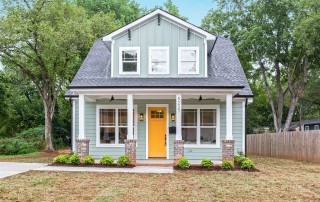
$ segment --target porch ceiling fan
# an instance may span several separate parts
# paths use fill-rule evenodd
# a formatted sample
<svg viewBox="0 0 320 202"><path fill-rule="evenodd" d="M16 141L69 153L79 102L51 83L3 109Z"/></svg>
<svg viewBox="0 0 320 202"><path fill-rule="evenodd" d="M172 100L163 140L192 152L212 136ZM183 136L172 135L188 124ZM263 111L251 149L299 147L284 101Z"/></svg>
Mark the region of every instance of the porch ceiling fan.
<svg viewBox="0 0 320 202"><path fill-rule="evenodd" d="M115 99L113 95L112 95L110 99L106 99L110 101L108 102L111 102L115 100L120 101L126 101L126 99Z"/></svg>
<svg viewBox="0 0 320 202"><path fill-rule="evenodd" d="M201 94L198 99L194 98L188 98L194 100L198 100L198 102L200 102L204 100L217 100L214 98L202 98Z"/></svg>

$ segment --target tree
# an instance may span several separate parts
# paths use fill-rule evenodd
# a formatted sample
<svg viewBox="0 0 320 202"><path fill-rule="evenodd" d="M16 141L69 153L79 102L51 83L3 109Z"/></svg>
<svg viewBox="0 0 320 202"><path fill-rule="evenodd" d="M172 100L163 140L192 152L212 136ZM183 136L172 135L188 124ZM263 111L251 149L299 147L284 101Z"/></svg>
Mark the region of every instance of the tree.
<svg viewBox="0 0 320 202"><path fill-rule="evenodd" d="M245 59L250 62L250 69L258 69L264 83L268 96L269 102L272 112L274 125L276 132L284 131L288 130L293 117L298 100L303 96L307 83L308 70L312 64L310 57L315 53L309 51L315 48L299 41L305 41L299 35L295 33L298 28L300 23L297 19L299 15L299 0L283 0L279 1L269 0L239 0L220 0L218 10L211 10L202 22L202 27L212 32L219 33L231 38L235 44L241 59ZM286 99L289 103L289 107L284 126L282 124L284 114L284 110ZM274 85L275 93L272 90ZM317 37L313 33L312 37Z"/></svg>
<svg viewBox="0 0 320 202"><path fill-rule="evenodd" d="M163 6L156 6L152 9L150 10L152 11L157 9L161 9L164 10L169 13L185 21L186 21L189 19L185 16L183 16L181 15L179 10L177 6L173 4L172 0L167 0L166 3L165 2Z"/></svg>
<svg viewBox="0 0 320 202"><path fill-rule="evenodd" d="M24 1L17 0L15 1L4 1L4 14L0 19L0 45L1 59L8 68L12 68L18 70L25 78L29 79L36 89L43 103L45 118L45 137L47 145L46 149L50 151L54 150L52 143L52 122L58 97L69 80L74 73L75 68L79 63L79 56L81 49L88 48L92 37L90 26L85 10L74 5L66 1L58 1L42 0Z"/></svg>

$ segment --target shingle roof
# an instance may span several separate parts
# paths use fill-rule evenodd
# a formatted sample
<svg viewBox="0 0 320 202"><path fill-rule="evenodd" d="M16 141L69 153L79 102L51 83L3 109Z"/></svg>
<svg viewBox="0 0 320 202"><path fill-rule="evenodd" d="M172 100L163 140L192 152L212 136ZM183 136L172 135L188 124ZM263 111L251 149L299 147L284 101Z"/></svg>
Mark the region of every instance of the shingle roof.
<svg viewBox="0 0 320 202"><path fill-rule="evenodd" d="M306 120L302 120L301 123L303 125L318 124L320 124L320 116L318 117L317 117L313 119ZM292 122L290 125L290 129L292 129L300 126L300 122Z"/></svg>
<svg viewBox="0 0 320 202"><path fill-rule="evenodd" d="M219 37L210 55L208 55L208 78L122 78L111 77L111 54L102 40L96 40L87 56L69 87L70 89L79 88L132 88L136 87L153 88L158 88L162 87L171 88L232 88L243 88L241 92L236 96L252 97L253 95L244 72L232 43L229 39ZM72 95L70 91L67 91L66 95L67 97Z"/></svg>

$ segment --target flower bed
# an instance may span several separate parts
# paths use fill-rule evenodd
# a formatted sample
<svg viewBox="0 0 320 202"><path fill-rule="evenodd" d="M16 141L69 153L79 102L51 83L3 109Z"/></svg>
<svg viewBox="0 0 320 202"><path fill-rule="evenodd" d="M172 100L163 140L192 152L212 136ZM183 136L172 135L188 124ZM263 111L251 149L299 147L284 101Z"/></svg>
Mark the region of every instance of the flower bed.
<svg viewBox="0 0 320 202"><path fill-rule="evenodd" d="M96 164L86 164L82 163L78 164L72 164L56 163L52 163L47 166L54 166L71 167L92 167L109 168L131 168L135 167L135 165L131 165L121 166L116 164L110 165L103 165L95 163Z"/></svg>

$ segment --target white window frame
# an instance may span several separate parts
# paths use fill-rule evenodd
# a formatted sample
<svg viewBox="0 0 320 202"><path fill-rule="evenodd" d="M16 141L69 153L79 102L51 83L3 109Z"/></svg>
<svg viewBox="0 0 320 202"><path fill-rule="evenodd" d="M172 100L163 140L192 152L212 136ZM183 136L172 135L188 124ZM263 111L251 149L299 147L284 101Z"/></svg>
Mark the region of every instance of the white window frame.
<svg viewBox="0 0 320 202"><path fill-rule="evenodd" d="M96 108L96 147L124 147L124 144L110 144L100 143L100 109L115 109L116 118L115 121L115 137L117 143L119 140L119 135L118 116L118 110L121 109L127 109L127 106L125 105L97 105ZM138 123L137 119L138 119L137 105L134 105L134 139L137 140L138 133L137 126L138 128ZM122 127L124 126L119 126Z"/></svg>
<svg viewBox="0 0 320 202"><path fill-rule="evenodd" d="M148 52L149 58L149 68L148 73L150 74L157 75L157 74L161 75L166 74L170 74L170 60L169 47L167 46L157 46L153 47L149 47L149 54ZM152 64L151 55L151 51L155 51L153 50L164 50L168 52L166 52L167 62L167 69L165 73L152 72Z"/></svg>
<svg viewBox="0 0 320 202"><path fill-rule="evenodd" d="M122 75L139 75L140 73L140 47L119 47L119 74ZM137 72L124 72L123 70L122 51L136 51L137 53Z"/></svg>
<svg viewBox="0 0 320 202"><path fill-rule="evenodd" d="M184 144L184 147L187 148L220 148L220 105L199 105L201 106L193 105L184 105L183 104L182 109L197 109L197 144ZM216 110L216 144L201 144L201 139L200 141L201 134L200 129L207 126L200 126L200 110L202 109L212 109Z"/></svg>
<svg viewBox="0 0 320 202"><path fill-rule="evenodd" d="M199 47L178 47L178 73L179 75L183 74L188 75L192 75L199 74ZM185 51L183 50L195 50L196 52L196 70L195 74L193 71L193 73L187 72L182 71L181 60L181 51Z"/></svg>
<svg viewBox="0 0 320 202"><path fill-rule="evenodd" d="M314 130L319 130L319 125L314 125Z"/></svg>
<svg viewBox="0 0 320 202"><path fill-rule="evenodd" d="M304 130L307 131L311 130L310 129L310 127L309 126L305 126Z"/></svg>

